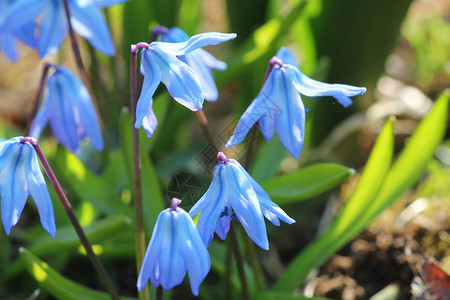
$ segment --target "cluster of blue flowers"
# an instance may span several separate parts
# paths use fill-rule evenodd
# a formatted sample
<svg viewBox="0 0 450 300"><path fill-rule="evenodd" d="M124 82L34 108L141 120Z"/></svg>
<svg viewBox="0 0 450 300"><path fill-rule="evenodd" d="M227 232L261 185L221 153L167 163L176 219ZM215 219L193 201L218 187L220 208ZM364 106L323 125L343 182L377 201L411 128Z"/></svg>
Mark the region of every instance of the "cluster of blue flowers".
<svg viewBox="0 0 450 300"><path fill-rule="evenodd" d="M143 290L148 281L167 290L181 283L187 271L189 275L192 292L197 296L200 285L210 270L210 260L207 249L215 233L223 240L227 235L232 219L239 222L253 241L262 249L269 250L269 245L264 217L278 227L281 221L290 224L296 222L279 207L236 160L228 158L220 151L217 156L218 161L210 187L188 213L179 207L180 200L173 198L171 207L161 212L157 220L139 275L137 286L139 290ZM144 80L136 111L136 128L143 126L148 136L152 135L157 125L157 121L152 109L152 97L161 81L175 100L192 111L202 109L204 100L217 101L218 93L212 74L212 69L225 70L227 65L200 48L232 40L237 34L213 33L198 34L191 38L179 28L168 29L160 26L160 41L136 44L141 48L141 70ZM257 121L265 140L270 140L276 131L284 146L297 158L303 145L305 121L305 112L300 93L309 96L333 96L341 104L346 107L352 103L349 97L365 93L365 88L318 82L307 77L299 70L293 54L284 46L270 62L270 70L261 91L242 116L225 147L231 147L242 142L248 132ZM73 152L79 153L81 139L88 138L95 150L103 150L103 140L96 111L86 88L66 67L52 66L55 72L47 79L47 87L41 107L32 124L30 135L38 139L48 121L59 142ZM51 236L55 236L55 228L52 204L32 145L18 137L8 140L0 140L0 167L1 213L3 226L8 234L19 218L29 193L37 204L43 226ZM15 38L37 49L41 57L56 51L62 43L68 27L62 1L46 0L0 0L0 48L12 60L16 60ZM68 0L73 28L103 54L114 55L114 49L108 29L98 8L121 2L124 0ZM199 214L197 227L191 218Z"/></svg>

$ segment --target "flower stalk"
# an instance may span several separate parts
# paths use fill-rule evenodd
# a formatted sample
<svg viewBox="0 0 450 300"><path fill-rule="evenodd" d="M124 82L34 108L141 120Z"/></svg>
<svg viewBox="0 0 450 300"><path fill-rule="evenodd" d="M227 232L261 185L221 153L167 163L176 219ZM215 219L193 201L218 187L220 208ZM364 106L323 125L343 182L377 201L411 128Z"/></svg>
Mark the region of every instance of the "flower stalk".
<svg viewBox="0 0 450 300"><path fill-rule="evenodd" d="M136 239L136 259L137 271L139 275L145 253L145 233L143 223L143 215L142 190L140 146L139 137L139 131L134 126L136 119L137 95L137 83L136 79L137 59L137 53L140 47L145 47L144 43L133 45L131 47L130 81L130 103L132 122L133 155L133 168L134 206L136 229L135 233ZM140 299L149 299L148 286L139 294Z"/></svg>
<svg viewBox="0 0 450 300"><path fill-rule="evenodd" d="M85 68L83 63L79 46L72 25L71 21L71 17L68 2L68 0L63 0L64 8L68 25L68 29L72 48L76 63L78 69L82 80L84 84L88 90L91 97L100 122L100 126L103 127L103 122L99 110L96 99L91 86L88 74Z"/></svg>
<svg viewBox="0 0 450 300"><path fill-rule="evenodd" d="M27 142L31 144L35 150L38 157L48 177L70 220L93 266L103 282L106 289L114 300L119 299L119 295L109 278L101 262L94 252L92 246L82 228L72 208L70 203L54 173L44 155L37 140L31 137L26 137L21 140L21 144Z"/></svg>
<svg viewBox="0 0 450 300"><path fill-rule="evenodd" d="M31 128L31 126L33 122L34 117L35 117L38 110L40 99L41 99L44 88L50 67L54 66L53 65L47 62L44 65L44 67L38 89L30 116L28 119L27 130L29 132Z"/></svg>

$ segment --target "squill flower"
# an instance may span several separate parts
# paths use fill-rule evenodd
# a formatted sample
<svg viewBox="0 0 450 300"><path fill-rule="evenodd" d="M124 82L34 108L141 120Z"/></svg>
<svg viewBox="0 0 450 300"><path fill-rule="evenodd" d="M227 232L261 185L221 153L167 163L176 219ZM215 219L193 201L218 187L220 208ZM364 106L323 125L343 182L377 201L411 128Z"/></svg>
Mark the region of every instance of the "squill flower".
<svg viewBox="0 0 450 300"><path fill-rule="evenodd" d="M54 238L56 230L52 203L42 174L40 169L35 150L32 145L28 142L21 143L22 137L16 137L8 140L0 139L0 179L1 201L1 219L7 235L9 235L12 227L17 223L24 208L27 197L30 195L35 202L39 213L41 223L45 230Z"/></svg>
<svg viewBox="0 0 450 300"><path fill-rule="evenodd" d="M215 231L222 240L225 239L232 219L238 220L242 225L251 239L262 249L268 250L269 246L268 241L264 218L265 217L276 226L280 225L279 219L289 224L296 222L286 214L278 205L273 202L267 194L261 187L246 171L236 160L228 158L220 151L217 157L219 162L215 169L213 180L208 190L198 201L192 208L189 213L192 218L200 212L197 225L198 230L202 239L206 246L210 244Z"/></svg>
<svg viewBox="0 0 450 300"><path fill-rule="evenodd" d="M141 55L141 69L144 75L144 79L141 93L137 103L135 128L139 128L142 125L144 118L148 113L151 103L153 95L160 82L164 83L172 97L178 102L189 109L193 111L201 109L203 104L204 96L201 84L198 76L192 68L178 58L186 55L198 49L207 45L213 45L227 41L236 37L236 34L228 34L211 32L195 35L185 42L173 43L164 42L140 43L138 45L143 48Z"/></svg>
<svg viewBox="0 0 450 300"><path fill-rule="evenodd" d="M4 53L11 61L15 62L18 58L18 51L16 43L17 39L31 47L36 47L37 41L34 35L34 24L31 22L19 28L16 28L10 31L3 30L3 25L6 13L9 8L13 2L13 0L0 0L0 51Z"/></svg>
<svg viewBox="0 0 450 300"><path fill-rule="evenodd" d="M363 87L358 87L340 84L329 84L320 82L309 78L300 71L293 55L287 48L282 47L271 61L272 70L258 95L244 113L238 123L233 134L226 144L226 147L231 147L241 142L255 123L258 122L261 132L266 140L270 140L276 130L281 142L295 158L298 158L304 141L305 111L300 95L300 93L310 97L327 96L333 96L343 107L348 107L352 102L349 97L363 94L367 89Z"/></svg>
<svg viewBox="0 0 450 300"><path fill-rule="evenodd" d="M192 293L197 296L200 285L210 270L210 258L207 250L201 239L192 219L183 209L178 207L182 200L173 198L171 207L162 211L159 215L150 240L137 281L138 290L142 292L149 279L155 287L162 286L164 290L168 290L181 283L187 271L189 275Z"/></svg>
<svg viewBox="0 0 450 300"><path fill-rule="evenodd" d="M217 59L203 49L198 49L186 55L179 56L179 59L186 63L195 73L199 78L204 95L205 100L210 101L216 101L218 97L218 92L211 69L222 70L226 70L227 64ZM189 37L181 28L174 27L169 30L161 32L161 41L175 43L189 41Z"/></svg>
<svg viewBox="0 0 450 300"><path fill-rule="evenodd" d="M79 153L79 148L80 140L88 137L93 147L100 152L103 148L103 140L97 115L90 96L86 88L79 79L74 76L67 68L60 66L53 66L56 71L48 78L47 85L48 87L44 95L43 101L30 129L30 136L38 139L47 122L49 122L53 132L56 137L64 147L75 153Z"/></svg>
<svg viewBox="0 0 450 300"><path fill-rule="evenodd" d="M31 34L38 32L37 38L38 40L37 47L40 57L56 52L60 47L65 37L68 30L68 26L63 1L59 0L16 0L9 8L4 17L4 25L0 30L8 32L21 28L25 25L36 22L36 28L32 28ZM99 8L126 1L127 0L68 0L69 9L71 16L71 22L74 29L77 33L87 39L94 48L106 55L111 56L115 53L114 47L107 24Z"/></svg>

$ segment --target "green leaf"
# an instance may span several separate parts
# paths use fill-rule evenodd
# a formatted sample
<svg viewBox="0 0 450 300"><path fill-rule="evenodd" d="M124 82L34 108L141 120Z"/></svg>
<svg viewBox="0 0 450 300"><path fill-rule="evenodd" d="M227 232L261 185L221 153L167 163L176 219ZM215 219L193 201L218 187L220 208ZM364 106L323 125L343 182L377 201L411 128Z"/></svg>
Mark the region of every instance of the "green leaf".
<svg viewBox="0 0 450 300"><path fill-rule="evenodd" d="M265 143L255 155L255 159L253 164L251 166L250 173L254 179L258 182L263 182L270 179L275 176L283 159L286 157L287 151L283 144L279 140L278 136L274 136L269 142Z"/></svg>
<svg viewBox="0 0 450 300"><path fill-rule="evenodd" d="M139 129L139 134L141 158L142 197L143 203L143 210L144 222L146 226L147 232L151 232L159 214L166 206L163 196L161 192L159 182L155 170L148 154L146 139L150 139L146 135L143 129ZM131 117L127 109L123 109L120 118L120 135L121 145L125 160L128 167L129 177L131 180L133 177L133 151L132 130ZM133 186L132 182L130 182L130 186Z"/></svg>
<svg viewBox="0 0 450 300"><path fill-rule="evenodd" d="M64 277L30 252L24 248L19 248L20 256L31 276L38 282L41 287L57 299L76 300L100 300L104 299L107 300L111 298L108 294L85 287L76 283L75 282ZM125 297L121 299L129 300L134 298Z"/></svg>
<svg viewBox="0 0 450 300"><path fill-rule="evenodd" d="M340 165L329 163L323 163L310 166L288 174L277 177L262 184L262 186L269 195L273 201L280 205L283 205L311 198L322 193L343 182L355 172L353 170Z"/></svg>
<svg viewBox="0 0 450 300"><path fill-rule="evenodd" d="M393 130L393 118L387 122L379 136L370 156L369 160L353 195L338 217L334 221L326 232L298 255L290 264L275 286L275 290L282 291L292 291L303 281L311 270L325 261L338 249L347 241L342 240L342 236L352 223L356 222L360 216L361 210L370 205L371 201L374 199L382 184L392 159L394 135Z"/></svg>
<svg viewBox="0 0 450 300"><path fill-rule="evenodd" d="M100 177L95 175L87 168L83 164L76 156L67 150L60 147L57 152L57 162L54 167L58 169L58 174L63 177L65 186L71 189L81 200L89 202L95 206L99 211L108 215L121 214L131 217L132 216L132 212L131 208L120 201L119 194L114 192L115 188L108 181L104 180Z"/></svg>
<svg viewBox="0 0 450 300"><path fill-rule="evenodd" d="M57 229L55 239L47 235L30 246L30 250L37 255L42 256L54 253L60 251L74 251L81 248L81 244L79 238L71 225ZM111 237L123 230L129 228L131 221L129 218L122 216L111 216L94 223L84 229L86 236L91 243L96 243ZM22 264L19 259L8 266L6 273L9 276L16 274L22 269ZM94 250L99 255L101 255L102 249L102 245L94 245L96 246Z"/></svg>
<svg viewBox="0 0 450 300"><path fill-rule="evenodd" d="M292 291L305 279L310 270L324 262L334 253L361 231L383 210L388 207L414 184L418 180L425 170L429 160L433 157L435 150L443 139L447 123L448 105L450 94L450 90L446 90L439 98L428 115L424 118L390 170L388 168L393 149L393 120L388 121L381 133L372 152L368 162L354 193L340 214L332 224L326 233L309 246L296 257L276 284L275 289L282 291Z"/></svg>

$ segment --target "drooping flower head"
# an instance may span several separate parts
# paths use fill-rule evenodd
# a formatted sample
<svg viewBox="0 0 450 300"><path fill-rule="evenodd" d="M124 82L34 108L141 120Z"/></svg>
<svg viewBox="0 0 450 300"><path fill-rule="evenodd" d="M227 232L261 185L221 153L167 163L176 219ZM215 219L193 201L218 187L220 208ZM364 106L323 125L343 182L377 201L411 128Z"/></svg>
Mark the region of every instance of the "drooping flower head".
<svg viewBox="0 0 450 300"><path fill-rule="evenodd" d="M18 51L16 43L17 39L31 47L37 47L37 41L34 35L34 23L30 22L25 24L19 28L15 28L10 30L3 30L3 25L7 10L11 6L14 1L12 0L0 0L0 51L4 53L8 58L10 60L14 62L18 60Z"/></svg>
<svg viewBox="0 0 450 300"><path fill-rule="evenodd" d="M197 225L198 230L202 239L206 246L210 244L215 231L221 239L225 239L230 226L231 219L235 219L241 223L249 236L257 245L263 249L268 250L269 246L268 241L264 218L265 217L276 226L280 225L279 219L289 224L296 222L286 214L278 205L271 201L270 197L236 160L232 159L227 159L223 153L219 151L218 158L219 162L215 169L213 180L208 190L190 210L189 214L193 217L200 212Z"/></svg>
<svg viewBox="0 0 450 300"><path fill-rule="evenodd" d="M59 0L15 0L6 12L4 18L4 25L0 30L8 32L21 29L25 26L28 31L27 35L33 35L38 32L37 38L38 42L35 46L38 50L40 57L56 52L60 47L65 37L68 30L68 26L63 1ZM99 8L108 6L126 1L127 0L68 0L69 9L71 16L71 22L73 27L76 32L88 40L94 48L106 55L112 56L115 52L108 26ZM35 26L28 26L31 24L35 24Z"/></svg>
<svg viewBox="0 0 450 300"><path fill-rule="evenodd" d="M203 49L197 49L188 54L180 56L179 59L186 63L195 73L199 78L204 95L205 100L210 101L216 101L218 97L218 92L211 69L222 70L226 70L227 64L217 59ZM189 36L184 31L176 27L174 27L169 30L161 32L161 41L173 43L184 42L189 40Z"/></svg>
<svg viewBox="0 0 450 300"><path fill-rule="evenodd" d="M153 42L149 44L143 43L136 44L143 47L141 54L141 69L144 75L144 79L141 93L137 104L135 128L140 128L145 117L149 118L149 108L151 108L152 97L160 82L164 83L172 97L178 102L189 109L193 111L201 109L204 101L204 94L198 74L189 66L179 58L207 45L213 45L227 41L236 37L236 34L228 34L211 32L196 35L184 42L171 43L167 42ZM152 132L152 130L147 130L147 133ZM155 121L152 125L157 126Z"/></svg>
<svg viewBox="0 0 450 300"><path fill-rule="evenodd" d="M305 114L305 109L300 94L312 97L325 96L333 96L342 106L347 107L353 103L349 97L363 94L367 89L363 87L358 87L340 84L329 84L320 82L309 78L300 71L293 55L286 47L282 47L274 58L271 59L271 65L273 68L269 74L260 92L244 113L238 123L233 134L226 144L226 147L231 147L241 142L255 123L259 122L259 127L265 139L270 140L276 131L282 143L296 159L299 157L304 140Z"/></svg>
<svg viewBox="0 0 450 300"><path fill-rule="evenodd" d="M52 203L37 159L36 153L32 145L28 142L21 142L24 137L16 137L8 140L0 138L0 179L1 201L1 218L5 230L8 236L12 228L18 221L25 205L27 197L30 195L35 202L39 213L41 223L45 230L54 238L56 230Z"/></svg>
<svg viewBox="0 0 450 300"><path fill-rule="evenodd" d="M210 270L210 258L207 250L201 239L193 221L186 211L179 207L181 200L173 198L171 207L162 211L159 215L156 222L151 239L148 246L138 278L137 283L138 290L142 292L149 279L155 287L162 286L164 290L168 290L182 283L187 270L189 276L192 293L197 296L200 285Z"/></svg>
<svg viewBox="0 0 450 300"><path fill-rule="evenodd" d="M53 132L56 137L64 147L75 153L79 153L80 141L85 138L89 138L92 145L97 151L101 151L104 145L97 115L88 91L81 81L67 68L60 66L54 66L55 72L47 79L47 88L44 95L43 101L30 129L30 136L38 139L47 122L49 122Z"/></svg>

